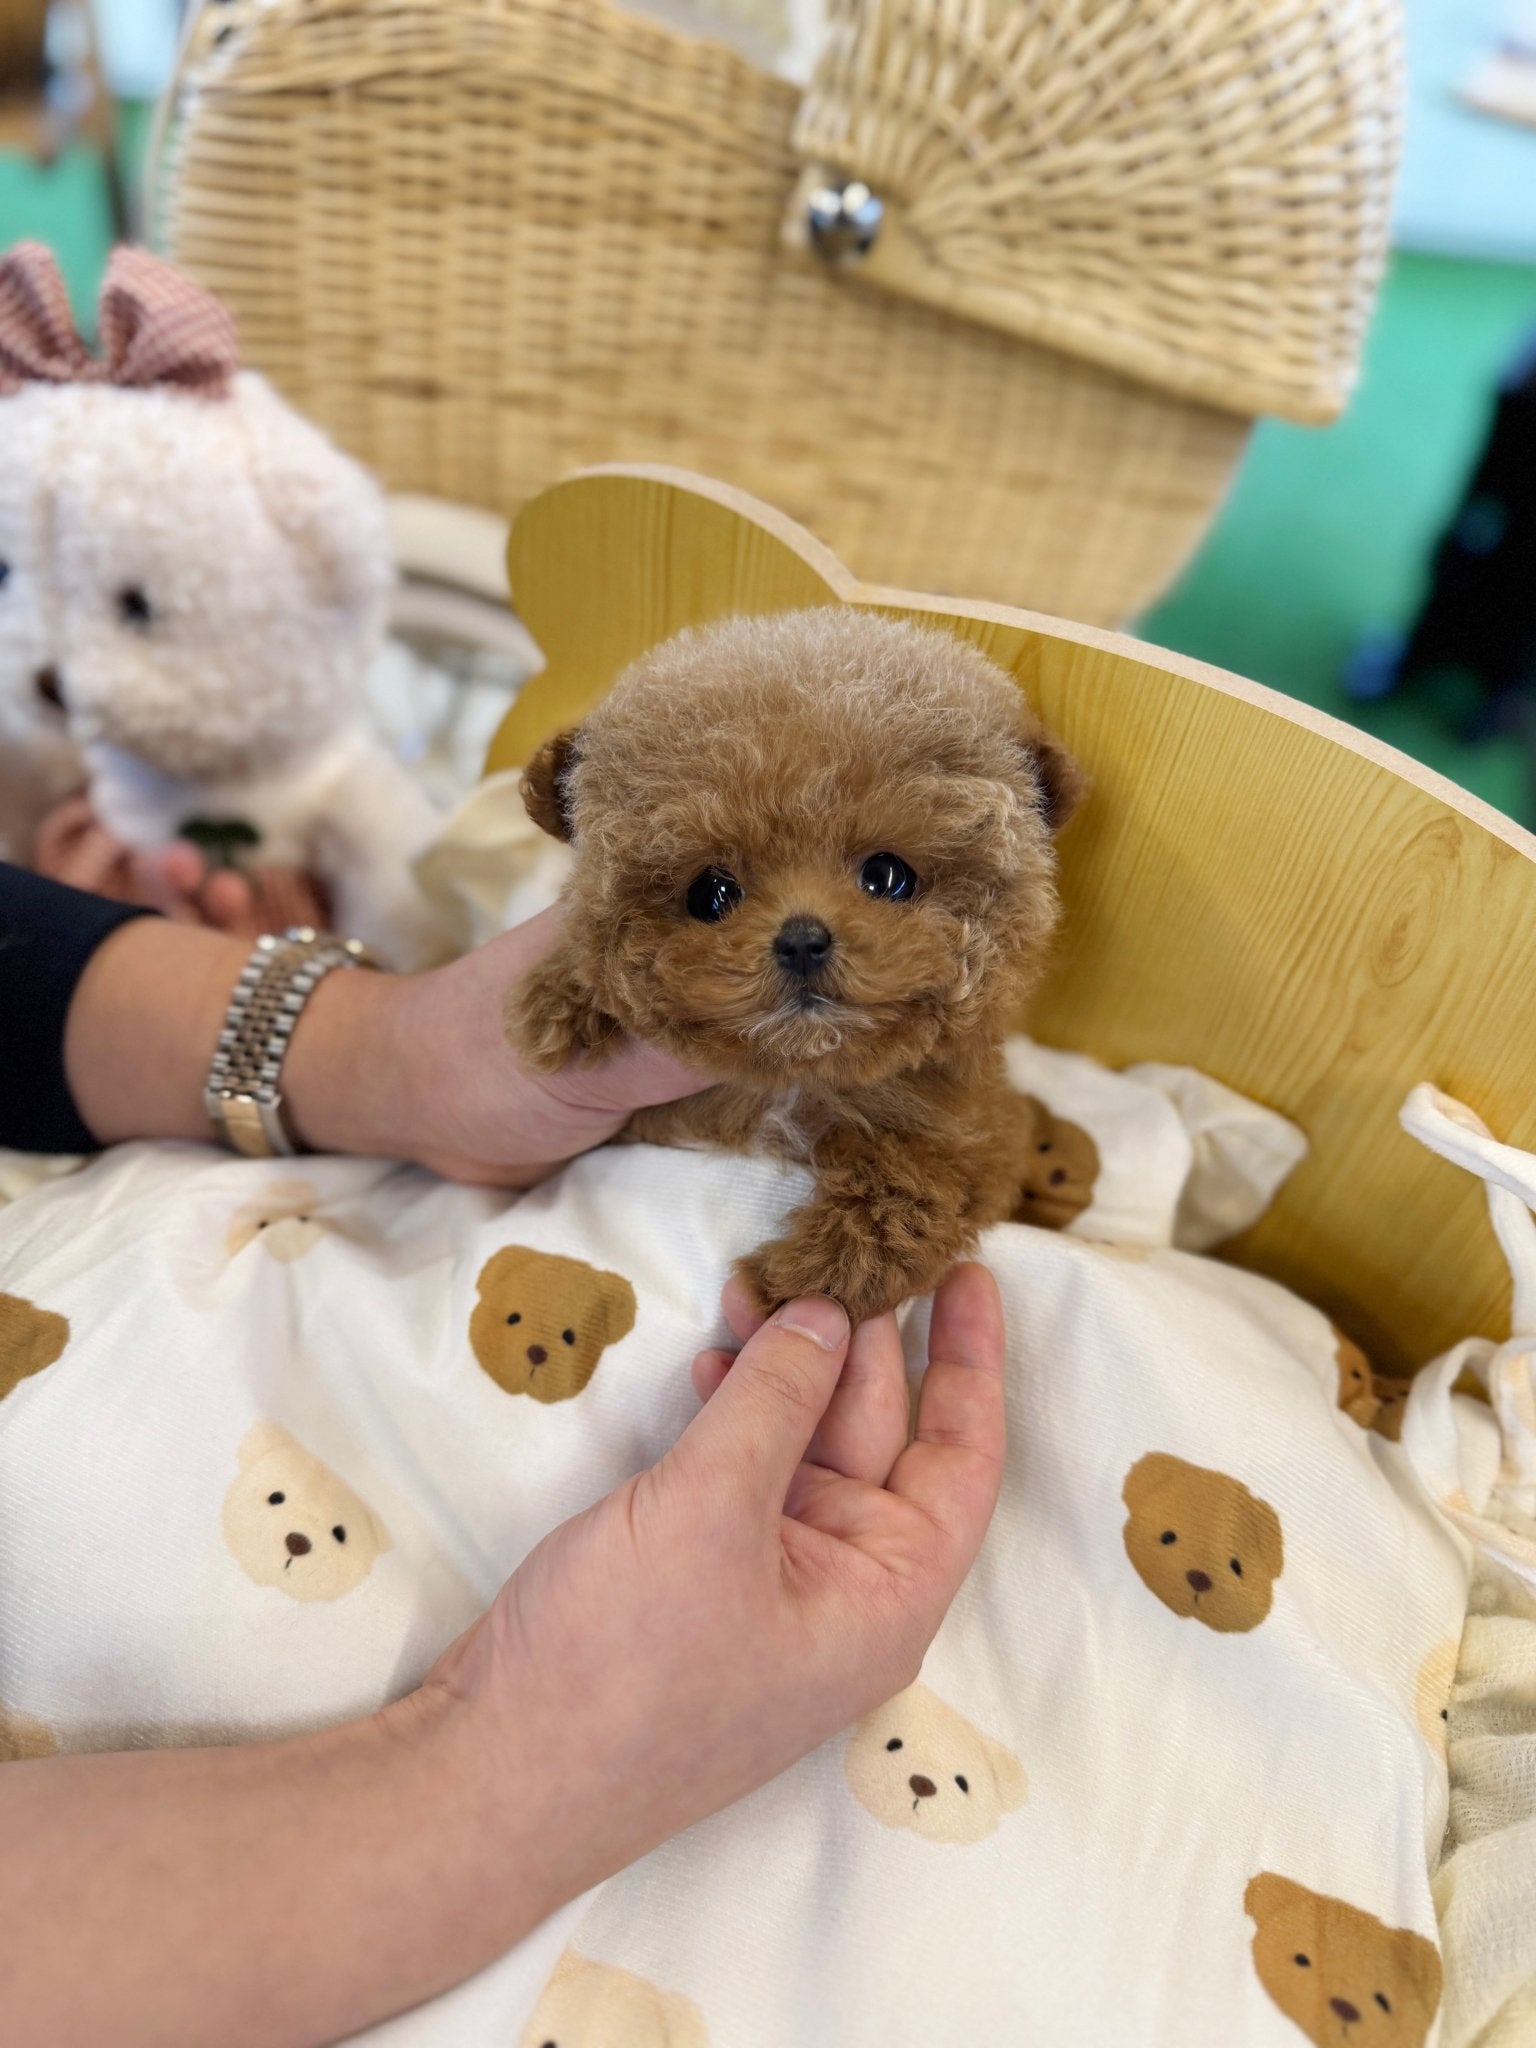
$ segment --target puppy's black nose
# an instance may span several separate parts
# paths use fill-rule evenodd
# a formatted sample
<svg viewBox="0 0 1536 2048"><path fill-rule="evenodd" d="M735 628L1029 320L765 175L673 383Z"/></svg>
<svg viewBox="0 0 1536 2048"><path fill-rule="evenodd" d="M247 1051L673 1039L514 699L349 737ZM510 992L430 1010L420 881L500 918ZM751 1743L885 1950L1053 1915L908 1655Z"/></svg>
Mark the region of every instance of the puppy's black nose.
<svg viewBox="0 0 1536 2048"><path fill-rule="evenodd" d="M50 664L38 670L34 678L35 691L39 698L56 708L62 709L64 703L61 680L57 668Z"/></svg>
<svg viewBox="0 0 1536 2048"><path fill-rule="evenodd" d="M1212 1581L1209 1576L1202 1571L1192 1569L1186 1572L1186 1580L1197 1594L1207 1592L1211 1589Z"/></svg>
<svg viewBox="0 0 1536 2048"><path fill-rule="evenodd" d="M310 1540L300 1532L289 1532L285 1540L287 1549L293 1558L307 1554L312 1548Z"/></svg>
<svg viewBox="0 0 1536 2048"><path fill-rule="evenodd" d="M909 1787L919 1799L935 1796L936 1792L936 1785L926 1776L913 1774L909 1779Z"/></svg>
<svg viewBox="0 0 1536 2048"><path fill-rule="evenodd" d="M1338 1997L1331 1997L1328 2005L1344 2024L1352 2024L1358 2021L1360 2017L1359 2010L1350 2002Z"/></svg>
<svg viewBox="0 0 1536 2048"><path fill-rule="evenodd" d="M538 1366L545 1362L548 1354L545 1347L538 1345L530 1345L527 1349L527 1357L534 1366Z"/></svg>
<svg viewBox="0 0 1536 2048"><path fill-rule="evenodd" d="M810 978L823 967L833 948L833 935L822 922L810 916L797 915L785 920L774 940L774 955L779 965L788 972L803 978Z"/></svg>

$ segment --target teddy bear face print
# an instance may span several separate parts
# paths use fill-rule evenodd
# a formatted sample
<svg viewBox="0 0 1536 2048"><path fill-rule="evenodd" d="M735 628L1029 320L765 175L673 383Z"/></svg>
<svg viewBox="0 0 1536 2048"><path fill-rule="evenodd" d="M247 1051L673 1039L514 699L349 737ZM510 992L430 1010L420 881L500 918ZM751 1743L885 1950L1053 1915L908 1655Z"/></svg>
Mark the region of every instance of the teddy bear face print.
<svg viewBox="0 0 1536 2048"><path fill-rule="evenodd" d="M334 1600L354 1590L368 1575L379 1555L390 1548L390 1539L381 1522L347 1483L276 1423L257 1424L240 1444L238 1474L226 1493L222 1514L223 1532L230 1551L246 1574L258 1585L274 1587L299 1601Z"/></svg>
<svg viewBox="0 0 1536 2048"><path fill-rule="evenodd" d="M1018 1758L921 1683L915 1683L859 1722L849 1743L844 1769L852 1793L876 1820L889 1827L907 1829L934 1843L967 1844L978 1842L994 1833L1004 1815L1021 1807L1027 1796L1027 1779Z"/></svg>
<svg viewBox="0 0 1536 2048"><path fill-rule="evenodd" d="M70 1337L67 1318L37 1306L22 1297L0 1292L0 1399L4 1399L20 1382L51 1366L61 1355Z"/></svg>
<svg viewBox="0 0 1536 2048"><path fill-rule="evenodd" d="M250 1243L258 1243L264 1253L281 1263L292 1263L313 1249L334 1225L316 1213L322 1199L317 1189L304 1180L281 1180L270 1183L255 1200L238 1208L231 1218L227 1238L227 1252L234 1258Z"/></svg>
<svg viewBox="0 0 1536 2048"><path fill-rule="evenodd" d="M1051 1229L1064 1229L1091 1205L1100 1168L1099 1152L1092 1136L1083 1127L1055 1115L1036 1097L1024 1096L1021 1103L1034 1125L1023 1151L1024 1168L1018 1203L1011 1220Z"/></svg>
<svg viewBox="0 0 1536 2048"><path fill-rule="evenodd" d="M1254 1964L1262 1986L1277 2006L1318 2048L1423 2048L1441 1998L1441 1957L1432 1942L1408 1929L1393 1928L1341 1899L1320 1894L1269 1871L1251 1878L1244 1895L1244 1908L1256 1924L1252 1947Z"/></svg>
<svg viewBox="0 0 1536 2048"><path fill-rule="evenodd" d="M572 1399L588 1385L605 1349L633 1329L636 1313L635 1295L629 1280L576 1259L511 1245L495 1253L477 1278L478 1299L470 1320L470 1342L476 1358L489 1377L508 1394L527 1394L546 1404Z"/></svg>
<svg viewBox="0 0 1536 2048"><path fill-rule="evenodd" d="M1126 1476L1121 1495L1129 1512L1122 1534L1127 1555L1145 1586L1177 1616L1196 1619L1217 1632L1244 1632L1257 1626L1270 1612L1274 1583L1284 1567L1281 1524L1272 1507L1232 1476L1156 1451L1141 1458Z"/></svg>
<svg viewBox="0 0 1536 2048"><path fill-rule="evenodd" d="M698 2007L683 1994L664 1991L635 1973L588 1959L569 1949L560 1958L521 2037L518 2048L709 2048L708 2032Z"/></svg>
<svg viewBox="0 0 1536 2048"><path fill-rule="evenodd" d="M1338 1375L1337 1407L1363 1427L1369 1428L1376 1418L1378 1403L1373 1387L1372 1371L1366 1354L1336 1326L1332 1326Z"/></svg>

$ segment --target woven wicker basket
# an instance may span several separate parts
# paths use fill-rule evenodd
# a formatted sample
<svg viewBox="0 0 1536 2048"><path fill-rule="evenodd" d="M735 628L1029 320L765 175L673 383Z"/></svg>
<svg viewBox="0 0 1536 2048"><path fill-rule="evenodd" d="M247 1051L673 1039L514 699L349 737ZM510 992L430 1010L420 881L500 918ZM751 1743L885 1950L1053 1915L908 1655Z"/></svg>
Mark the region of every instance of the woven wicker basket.
<svg viewBox="0 0 1536 2048"><path fill-rule="evenodd" d="M1258 411L1327 418L1346 396L1382 256L1399 107L1396 0L837 0L816 77L805 96L731 52L593 0L228 0L193 19L171 103L157 193L158 238L237 313L247 356L397 488L510 510L560 474L599 460L661 458L739 483L811 525L865 578L992 596L1092 621L1120 620L1157 594L1203 531ZM887 205L881 238L854 267L833 267L803 244L803 193L826 174L866 177Z"/></svg>

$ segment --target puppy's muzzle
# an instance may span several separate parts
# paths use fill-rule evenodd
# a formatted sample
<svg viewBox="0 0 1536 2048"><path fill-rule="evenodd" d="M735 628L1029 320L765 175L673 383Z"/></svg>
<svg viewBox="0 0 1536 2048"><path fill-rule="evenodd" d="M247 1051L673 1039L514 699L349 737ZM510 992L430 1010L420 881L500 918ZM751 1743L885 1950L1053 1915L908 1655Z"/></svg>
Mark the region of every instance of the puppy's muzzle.
<svg viewBox="0 0 1536 2048"><path fill-rule="evenodd" d="M834 944L832 933L819 919L805 915L796 915L786 920L775 937L773 944L774 959L784 971L804 981L810 981L824 968L832 953Z"/></svg>

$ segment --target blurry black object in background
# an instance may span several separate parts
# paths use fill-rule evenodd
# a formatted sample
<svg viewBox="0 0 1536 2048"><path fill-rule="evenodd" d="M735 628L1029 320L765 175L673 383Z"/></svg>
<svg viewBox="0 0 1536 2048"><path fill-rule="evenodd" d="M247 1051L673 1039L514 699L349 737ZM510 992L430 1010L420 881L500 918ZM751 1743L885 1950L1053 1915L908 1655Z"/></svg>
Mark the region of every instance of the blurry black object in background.
<svg viewBox="0 0 1536 2048"><path fill-rule="evenodd" d="M1536 740L1536 340L1534 336L1500 384L1488 435L1462 501L1434 551L1426 597L1407 640L1367 645L1358 651L1345 682L1352 695L1367 699L1414 688L1471 738L1501 728L1522 730Z"/></svg>

